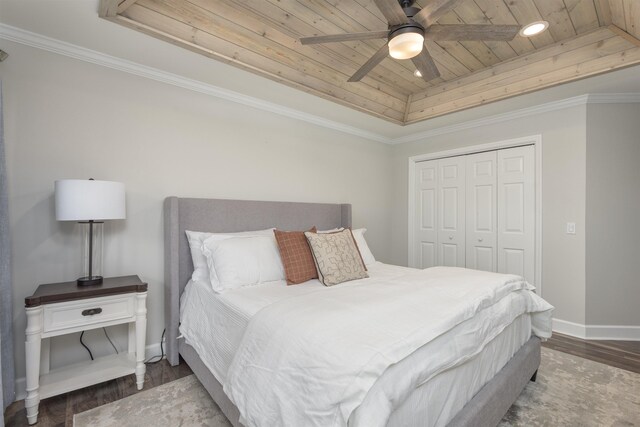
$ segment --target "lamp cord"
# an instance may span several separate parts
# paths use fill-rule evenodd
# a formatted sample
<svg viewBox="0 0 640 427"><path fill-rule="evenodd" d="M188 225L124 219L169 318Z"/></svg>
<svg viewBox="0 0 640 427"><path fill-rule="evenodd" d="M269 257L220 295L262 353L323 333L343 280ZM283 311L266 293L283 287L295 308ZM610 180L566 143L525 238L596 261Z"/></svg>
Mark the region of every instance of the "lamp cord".
<svg viewBox="0 0 640 427"><path fill-rule="evenodd" d="M163 343L165 335L166 329L166 327L163 331L160 344L161 348L161 355L152 356L143 363L148 364L155 364L161 362L164 358L164 350ZM157 360L153 360L157 358L159 359Z"/></svg>
<svg viewBox="0 0 640 427"><path fill-rule="evenodd" d="M105 327L102 328L107 339L110 343L114 350L115 350L116 354L119 354L119 352L118 350L109 336Z"/></svg>
<svg viewBox="0 0 640 427"><path fill-rule="evenodd" d="M143 363L147 364L154 364L158 363L163 360L165 355L164 352L164 347L163 345L166 329L164 329L161 338L160 346L161 348L161 354L159 355L153 356L148 359ZM94 360L94 356L88 346L84 343L83 338L85 331L82 331L80 335L80 342L82 346L86 349L90 356L91 360ZM103 326L102 330L103 329L105 336L117 354L119 354L118 350L109 336L105 328ZM159 360L153 360L157 358Z"/></svg>
<svg viewBox="0 0 640 427"><path fill-rule="evenodd" d="M88 346L83 342L83 336L85 332L86 331L82 331L80 335L80 342L83 347L87 350L90 356L91 360L94 360L93 354L92 353Z"/></svg>

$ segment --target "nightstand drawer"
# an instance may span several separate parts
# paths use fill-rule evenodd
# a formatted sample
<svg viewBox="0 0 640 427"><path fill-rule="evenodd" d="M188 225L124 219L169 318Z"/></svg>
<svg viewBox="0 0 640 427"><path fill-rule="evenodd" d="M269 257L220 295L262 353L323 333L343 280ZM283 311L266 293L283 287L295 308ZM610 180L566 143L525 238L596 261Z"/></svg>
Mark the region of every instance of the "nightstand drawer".
<svg viewBox="0 0 640 427"><path fill-rule="evenodd" d="M87 325L106 323L128 319L134 320L135 310L135 294L128 294L128 295L106 296L108 297L95 298L85 301L73 301L44 305L44 323L43 328L45 333L63 330L68 330L77 327L81 327L85 330Z"/></svg>

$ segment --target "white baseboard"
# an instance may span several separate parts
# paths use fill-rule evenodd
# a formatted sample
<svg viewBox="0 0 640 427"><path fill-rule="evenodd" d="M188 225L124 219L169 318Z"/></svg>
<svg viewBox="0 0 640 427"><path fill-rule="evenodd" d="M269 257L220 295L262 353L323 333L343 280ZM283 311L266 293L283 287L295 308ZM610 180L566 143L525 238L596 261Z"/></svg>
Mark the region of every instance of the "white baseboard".
<svg viewBox="0 0 640 427"><path fill-rule="evenodd" d="M626 326L622 325L618 326L600 325L587 325L587 339L594 340L615 340L636 341L640 341L640 326Z"/></svg>
<svg viewBox="0 0 640 427"><path fill-rule="evenodd" d="M586 325L554 318L553 321L553 331L559 333L583 339L594 340L615 340L640 341L640 326L612 325Z"/></svg>
<svg viewBox="0 0 640 427"><path fill-rule="evenodd" d="M585 325L558 319L554 318L552 319L553 323L552 329L554 333L555 332L579 338L585 339L586 335L586 327Z"/></svg>
<svg viewBox="0 0 640 427"><path fill-rule="evenodd" d="M26 396L26 377L16 378L15 385L15 401L23 400ZM158 343L147 345L145 349L146 358L148 359L154 356L159 356L161 353L161 347L159 341ZM165 350L165 358L166 356L166 348Z"/></svg>

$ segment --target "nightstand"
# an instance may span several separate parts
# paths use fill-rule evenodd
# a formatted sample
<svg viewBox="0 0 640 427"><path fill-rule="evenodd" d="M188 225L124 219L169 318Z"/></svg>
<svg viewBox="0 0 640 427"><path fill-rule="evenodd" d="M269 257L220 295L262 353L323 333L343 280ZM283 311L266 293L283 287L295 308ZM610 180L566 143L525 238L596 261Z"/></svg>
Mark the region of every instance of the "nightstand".
<svg viewBox="0 0 640 427"><path fill-rule="evenodd" d="M77 286L77 281L40 285L32 296L25 298L25 306L27 322L25 348L26 352L26 392L25 406L29 424L37 423L39 400L123 376L135 373L138 391L143 388L145 371L146 308L147 284L142 282L138 276L125 276L123 277L105 278L103 284L88 286ZM121 324L129 324L128 351L52 370L49 369L50 351L50 338L57 336Z"/></svg>

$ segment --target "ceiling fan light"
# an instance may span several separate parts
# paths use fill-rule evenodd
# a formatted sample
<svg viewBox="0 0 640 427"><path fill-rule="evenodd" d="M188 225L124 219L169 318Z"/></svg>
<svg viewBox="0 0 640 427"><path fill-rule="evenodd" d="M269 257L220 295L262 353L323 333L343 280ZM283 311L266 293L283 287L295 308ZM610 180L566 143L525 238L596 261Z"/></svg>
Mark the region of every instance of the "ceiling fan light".
<svg viewBox="0 0 640 427"><path fill-rule="evenodd" d="M519 34L524 37L531 37L535 35L539 34L546 30L549 26L549 23L546 21L538 21L529 24L525 26L520 30Z"/></svg>
<svg viewBox="0 0 640 427"><path fill-rule="evenodd" d="M418 55L422 50L424 42L424 36L417 32L403 32L390 39L388 44L390 56L396 59L409 59Z"/></svg>

